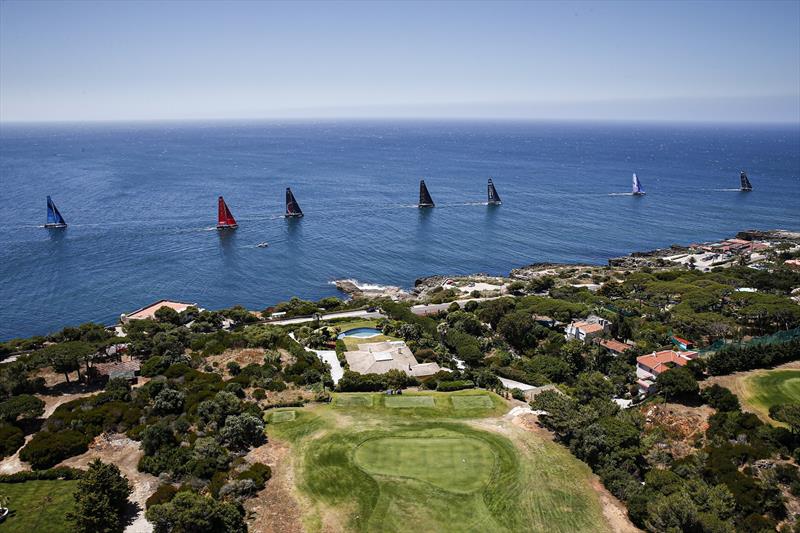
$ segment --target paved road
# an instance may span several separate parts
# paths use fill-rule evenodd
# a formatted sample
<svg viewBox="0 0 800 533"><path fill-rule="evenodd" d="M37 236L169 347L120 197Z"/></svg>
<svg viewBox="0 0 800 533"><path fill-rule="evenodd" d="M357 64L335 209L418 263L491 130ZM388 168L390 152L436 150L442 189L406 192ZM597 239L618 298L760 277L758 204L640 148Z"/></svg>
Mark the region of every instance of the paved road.
<svg viewBox="0 0 800 533"><path fill-rule="evenodd" d="M319 318L322 320L330 320L342 318L355 318L376 319L385 318L385 315L379 312L372 312L364 310L359 310L355 311L349 311L324 314ZM315 317L299 317L282 320L272 321L267 322L268 324L283 325L296 324L314 321Z"/></svg>
<svg viewBox="0 0 800 533"><path fill-rule="evenodd" d="M311 350L324 362L329 364L331 368L331 376L335 385L339 383L338 382L343 376L344 371L338 359L336 352L332 350Z"/></svg>
<svg viewBox="0 0 800 533"><path fill-rule="evenodd" d="M429 315L438 313L447 310L452 303L456 303L462 308L467 302L471 301L480 302L492 300L500 298L507 297L507 295L502 296L479 298L471 298L459 300L455 300L454 302L450 302L438 304L423 304L412 306L411 310L414 314L421 315Z"/></svg>

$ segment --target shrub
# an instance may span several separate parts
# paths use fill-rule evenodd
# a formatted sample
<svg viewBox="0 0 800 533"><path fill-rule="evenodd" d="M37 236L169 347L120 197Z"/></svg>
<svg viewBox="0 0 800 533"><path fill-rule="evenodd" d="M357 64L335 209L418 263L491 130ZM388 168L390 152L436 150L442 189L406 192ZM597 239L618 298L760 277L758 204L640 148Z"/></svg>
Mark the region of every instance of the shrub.
<svg viewBox="0 0 800 533"><path fill-rule="evenodd" d="M5 420L11 422L16 421L18 417L27 418L35 418L41 416L44 411L44 402L40 399L32 395L26 394L20 394L0 403L0 420Z"/></svg>
<svg viewBox="0 0 800 533"><path fill-rule="evenodd" d="M152 506L170 502L174 497L178 491L172 484L164 484L159 486L155 492L146 500L146 509L148 509Z"/></svg>
<svg viewBox="0 0 800 533"><path fill-rule="evenodd" d="M7 424L2 424L0 427L0 458L13 455L24 443L24 436L22 430L13 425Z"/></svg>
<svg viewBox="0 0 800 533"><path fill-rule="evenodd" d="M702 398L706 402L712 407L720 411L738 411L740 407L739 401L736 395L726 388L716 384L703 390L701 394Z"/></svg>
<svg viewBox="0 0 800 533"><path fill-rule="evenodd" d="M230 503L224 503L190 492L179 492L170 502L154 506L147 510L146 517L153 524L155 533L163 533L185 531L190 531L194 533L209 533L223 531L230 533L246 533L247 528L241 507Z"/></svg>
<svg viewBox="0 0 800 533"><path fill-rule="evenodd" d="M164 363L164 359L159 356L149 357L141 366L140 369L140 374L145 377L152 377L162 373L167 367Z"/></svg>
<svg viewBox="0 0 800 533"><path fill-rule="evenodd" d="M235 361L231 361L227 363L226 367L229 373L233 376L237 376L241 371L241 366Z"/></svg>
<svg viewBox="0 0 800 533"><path fill-rule="evenodd" d="M448 392L472 388L476 387L475 386L474 382L470 380L459 380L455 381L439 381L436 390L443 392Z"/></svg>
<svg viewBox="0 0 800 533"><path fill-rule="evenodd" d="M252 397L256 400L262 400L266 398L266 393L264 389L260 388L257 388L253 390Z"/></svg>
<svg viewBox="0 0 800 533"><path fill-rule="evenodd" d="M92 439L75 430L69 429L57 432L41 431L20 451L20 459L31 464L31 467L35 470L45 469L53 466L65 459L83 453L88 450L88 444Z"/></svg>
<svg viewBox="0 0 800 533"><path fill-rule="evenodd" d="M523 391L518 388L515 388L511 389L511 395L513 399L521 401L525 401L526 399L524 394Z"/></svg>
<svg viewBox="0 0 800 533"><path fill-rule="evenodd" d="M269 466L262 463L254 463L246 470L237 475L236 479L241 480L248 479L253 481L257 490L262 490L267 482L271 477L271 469Z"/></svg>
<svg viewBox="0 0 800 533"><path fill-rule="evenodd" d="M57 467L51 469L31 471L22 471L12 474L8 474L0 475L0 482L5 483L19 483L36 480L56 480L60 479L67 480L80 479L85 471L69 467Z"/></svg>

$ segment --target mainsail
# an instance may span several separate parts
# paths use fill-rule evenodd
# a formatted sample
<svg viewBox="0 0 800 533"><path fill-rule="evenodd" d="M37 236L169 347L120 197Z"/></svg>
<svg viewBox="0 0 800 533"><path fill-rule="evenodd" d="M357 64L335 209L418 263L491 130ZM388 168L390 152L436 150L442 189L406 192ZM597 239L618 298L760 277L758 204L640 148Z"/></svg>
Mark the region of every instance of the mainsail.
<svg viewBox="0 0 800 533"><path fill-rule="evenodd" d="M238 225L222 196L218 196L218 221L217 228L222 229L229 228L233 229L238 227Z"/></svg>
<svg viewBox="0 0 800 533"><path fill-rule="evenodd" d="M419 202L418 207L422 208L429 207L436 207L429 192L425 184L424 180L420 180L419 198Z"/></svg>
<svg viewBox="0 0 800 533"><path fill-rule="evenodd" d="M49 195L47 197L47 221L44 227L55 228L66 227L67 225L64 219Z"/></svg>
<svg viewBox="0 0 800 533"><path fill-rule="evenodd" d="M286 192L286 217L302 217L303 213L292 192L290 188L287 187Z"/></svg>
<svg viewBox="0 0 800 533"><path fill-rule="evenodd" d="M640 181L634 172L632 180L632 195L641 195L645 194Z"/></svg>
<svg viewBox="0 0 800 533"><path fill-rule="evenodd" d="M747 192L752 191L752 186L745 171L741 171L740 176L741 187L740 188L741 191L745 191Z"/></svg>
<svg viewBox="0 0 800 533"><path fill-rule="evenodd" d="M488 205L501 205L501 200L498 194L491 178L488 178Z"/></svg>

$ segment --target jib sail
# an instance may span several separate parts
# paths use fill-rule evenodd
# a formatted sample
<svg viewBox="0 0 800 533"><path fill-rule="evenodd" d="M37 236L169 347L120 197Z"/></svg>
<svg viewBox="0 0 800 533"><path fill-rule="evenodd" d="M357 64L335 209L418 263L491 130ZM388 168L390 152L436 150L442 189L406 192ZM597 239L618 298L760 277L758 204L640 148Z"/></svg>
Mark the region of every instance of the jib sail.
<svg viewBox="0 0 800 533"><path fill-rule="evenodd" d="M47 197L47 221L45 225L47 227L62 227L66 226L66 222L49 195Z"/></svg>
<svg viewBox="0 0 800 533"><path fill-rule="evenodd" d="M222 196L219 196L218 201L218 228L236 228L238 225Z"/></svg>

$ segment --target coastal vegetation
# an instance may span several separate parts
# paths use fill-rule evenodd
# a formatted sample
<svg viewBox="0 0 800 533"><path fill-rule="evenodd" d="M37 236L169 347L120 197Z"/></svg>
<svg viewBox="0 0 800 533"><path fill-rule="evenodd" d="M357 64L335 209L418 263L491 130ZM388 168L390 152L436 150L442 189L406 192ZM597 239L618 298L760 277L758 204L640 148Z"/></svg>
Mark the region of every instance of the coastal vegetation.
<svg viewBox="0 0 800 533"><path fill-rule="evenodd" d="M9 492L48 482L71 496L80 477L81 497L63 502L64 530L118 530L133 479L107 465L85 461L81 473L52 468L92 454L102 440L116 436L137 452L127 475L157 480L139 502L156 531L246 531L250 502L278 489L273 472L293 469L297 487L314 505L300 519L311 531L333 527L351 530L520 530L595 531L604 521L588 479L590 468L626 506L632 524L649 531L754 531L798 528L795 502L800 494L800 425L795 369L767 370L798 358L800 308L790 294L800 282L796 273L778 266L773 277L738 267L703 272L690 268L547 267L547 275L507 282L479 301L460 288L435 290L423 284L418 298L433 305L424 314L407 302L378 299L305 301L296 298L259 315L239 307L218 311L160 308L152 318L126 321L118 332L90 323L46 336L0 343L0 354L16 358L0 366L0 455L30 470ZM381 374L361 374L348 369L344 352L374 340L402 340L419 363L437 363L442 370L421 378L397 368ZM660 371L650 395L642 393L637 375L637 357L669 349L676 343L693 343L700 351L687 363ZM763 368L733 392L715 381L735 372ZM501 416L526 402L539 413L520 426ZM330 368L313 350L335 350L344 372L334 381ZM288 444L293 459L264 464L264 450ZM370 308L368 315L325 321L324 311ZM570 324L598 323L593 339L566 334ZM374 327L380 335L367 339L337 337L345 330ZM275 312L308 319L283 325L263 318ZM119 496L96 505L91 494L111 490ZM10 525L20 518L21 505L12 495ZM555 443L535 432L549 431Z"/></svg>

